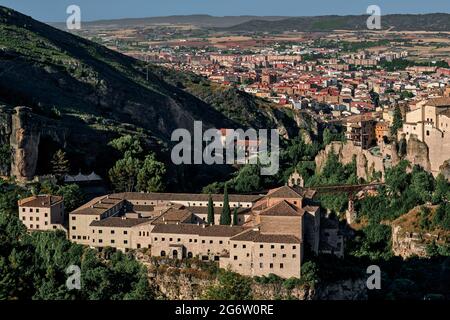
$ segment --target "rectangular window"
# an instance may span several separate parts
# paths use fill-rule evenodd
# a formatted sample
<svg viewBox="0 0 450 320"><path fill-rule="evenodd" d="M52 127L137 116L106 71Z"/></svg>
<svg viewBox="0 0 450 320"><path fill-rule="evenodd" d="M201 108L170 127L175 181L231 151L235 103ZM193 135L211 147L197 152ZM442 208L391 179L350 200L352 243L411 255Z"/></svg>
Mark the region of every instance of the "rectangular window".
<svg viewBox="0 0 450 320"><path fill-rule="evenodd" d="M123 231L123 234L126 235L128 234L128 231Z"/></svg>
<svg viewBox="0 0 450 320"><path fill-rule="evenodd" d="M97 231L100 233L98 234L102 234L102 230Z"/></svg>
<svg viewBox="0 0 450 320"><path fill-rule="evenodd" d="M103 243L103 240L101 239L99 239L99 243Z"/></svg>
<svg viewBox="0 0 450 320"><path fill-rule="evenodd" d="M273 269L273 263L270 263L269 267L271 268L269 269Z"/></svg>
<svg viewBox="0 0 450 320"><path fill-rule="evenodd" d="M115 230L111 230L111 234L115 234Z"/></svg>
<svg viewBox="0 0 450 320"><path fill-rule="evenodd" d="M280 269L283 269L284 268L284 264L282 262L280 265Z"/></svg>
<svg viewBox="0 0 450 320"><path fill-rule="evenodd" d="M128 241L126 240L124 240L124 244L128 244Z"/></svg>
<svg viewBox="0 0 450 320"><path fill-rule="evenodd" d="M234 260L237 260L239 258L236 256L234 256Z"/></svg>

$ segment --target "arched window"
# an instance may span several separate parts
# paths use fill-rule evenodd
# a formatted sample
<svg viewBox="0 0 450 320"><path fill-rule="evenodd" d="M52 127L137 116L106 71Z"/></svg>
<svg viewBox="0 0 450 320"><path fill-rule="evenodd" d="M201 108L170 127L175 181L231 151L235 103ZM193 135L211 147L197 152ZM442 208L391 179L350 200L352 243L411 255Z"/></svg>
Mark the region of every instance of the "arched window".
<svg viewBox="0 0 450 320"><path fill-rule="evenodd" d="M166 252L165 251L161 251L160 255L161 257L165 257L166 256Z"/></svg>

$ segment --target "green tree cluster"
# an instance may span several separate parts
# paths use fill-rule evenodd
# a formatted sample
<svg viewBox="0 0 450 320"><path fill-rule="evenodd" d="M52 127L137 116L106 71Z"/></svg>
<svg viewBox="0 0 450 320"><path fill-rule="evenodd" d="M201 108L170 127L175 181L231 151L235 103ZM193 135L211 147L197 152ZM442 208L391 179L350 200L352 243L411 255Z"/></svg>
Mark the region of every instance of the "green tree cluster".
<svg viewBox="0 0 450 320"><path fill-rule="evenodd" d="M134 191L145 192L159 192L164 190L165 186L164 179L166 172L166 168L164 163L158 161L154 153L147 154L144 158L144 149L139 137L127 135L114 140L110 142L110 145L120 152L122 156L109 171L109 176L115 190L119 192L130 192Z"/></svg>

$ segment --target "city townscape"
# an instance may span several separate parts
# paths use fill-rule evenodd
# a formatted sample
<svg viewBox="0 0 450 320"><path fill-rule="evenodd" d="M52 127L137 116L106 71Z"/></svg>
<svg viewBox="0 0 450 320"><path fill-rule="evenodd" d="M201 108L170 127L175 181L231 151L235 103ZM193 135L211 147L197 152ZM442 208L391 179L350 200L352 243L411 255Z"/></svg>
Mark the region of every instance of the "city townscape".
<svg viewBox="0 0 450 320"><path fill-rule="evenodd" d="M67 8L68 20L42 20L0 5L0 300L365 300L449 300L450 291L450 7L439 13L381 15L362 8L359 15L271 16L173 15L133 18L79 20L83 5Z"/></svg>

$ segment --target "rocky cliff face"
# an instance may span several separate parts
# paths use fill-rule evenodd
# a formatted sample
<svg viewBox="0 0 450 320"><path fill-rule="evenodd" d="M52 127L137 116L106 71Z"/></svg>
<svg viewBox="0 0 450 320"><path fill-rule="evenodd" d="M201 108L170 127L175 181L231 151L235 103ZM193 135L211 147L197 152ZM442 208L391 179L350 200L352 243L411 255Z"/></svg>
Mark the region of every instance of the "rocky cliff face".
<svg viewBox="0 0 450 320"><path fill-rule="evenodd" d="M201 299L204 294L204 290L218 282L217 279L209 273L197 267L192 265L188 267L185 265L174 266L169 261L165 262L158 261L157 264L143 255L138 255L137 258L146 265L149 271L149 280L159 298L170 300L196 300ZM368 296L365 280L359 279L357 280L347 280L325 285L318 285L314 288L307 286L299 286L289 289L283 286L282 283L273 283L263 284L255 282L252 283L252 291L253 299L258 300L292 299L301 300L367 300Z"/></svg>
<svg viewBox="0 0 450 320"><path fill-rule="evenodd" d="M420 217L421 207L417 207L408 212L391 223L392 231L392 250L395 256L399 256L405 259L415 256L422 257L427 257L427 252L426 247L434 242L437 244L443 244L448 243L450 236L450 232L448 231L438 229L434 230L423 230L420 226ZM437 207L435 206L428 206L431 215L433 215Z"/></svg>
<svg viewBox="0 0 450 320"><path fill-rule="evenodd" d="M444 162L444 163L440 168L440 173L444 175L445 178L449 181L450 181L450 160L448 160Z"/></svg>
<svg viewBox="0 0 450 320"><path fill-rule="evenodd" d="M392 249L395 256L400 256L405 259L414 256L422 257L426 257L426 244L424 241L422 234L415 232L406 232L402 227L398 226L392 226Z"/></svg>
<svg viewBox="0 0 450 320"><path fill-rule="evenodd" d="M317 173L320 172L323 168L329 155L332 151L337 154L340 162L346 164L352 162L354 157L356 157L357 169L357 173L358 177L368 180L372 177L375 171L380 171L384 177L385 170L382 157L371 154L368 150L363 150L360 146L355 146L350 142L342 143L344 142L332 142L323 150L319 152L315 159Z"/></svg>
<svg viewBox="0 0 450 320"><path fill-rule="evenodd" d="M431 166L429 158L429 153L428 146L423 142L419 140L416 135L412 134L409 139L407 143L407 150L406 159L414 165L415 164L419 165L428 171L431 171Z"/></svg>
<svg viewBox="0 0 450 320"><path fill-rule="evenodd" d="M24 107L18 107L13 110L4 108L0 113L0 141L11 146L12 152L10 168L3 168L3 174L13 176L20 182L28 181L33 179L36 171L39 153L39 147L42 136L46 136L51 137L51 140L57 142L63 146L65 145L66 129L59 127L53 123L44 118L32 113L31 109Z"/></svg>

